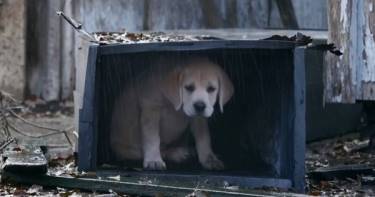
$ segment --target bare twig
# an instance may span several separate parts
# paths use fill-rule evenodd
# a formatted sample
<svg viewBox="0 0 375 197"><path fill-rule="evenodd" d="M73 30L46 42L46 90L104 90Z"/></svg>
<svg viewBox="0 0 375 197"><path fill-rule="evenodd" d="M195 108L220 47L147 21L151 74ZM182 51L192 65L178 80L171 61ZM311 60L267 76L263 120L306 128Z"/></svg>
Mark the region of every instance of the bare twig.
<svg viewBox="0 0 375 197"><path fill-rule="evenodd" d="M0 151L1 151L9 145L10 143L15 142L15 139L11 137L12 138L7 139L0 147Z"/></svg>
<svg viewBox="0 0 375 197"><path fill-rule="evenodd" d="M83 26L82 24L77 22L77 21L70 17L65 15L62 11L58 11L56 12L58 16L62 16L64 20L68 22L84 39L88 39L88 41L92 42L99 43L99 41L95 39L96 38L85 30L84 31Z"/></svg>
<svg viewBox="0 0 375 197"><path fill-rule="evenodd" d="M67 131L64 131L63 133L65 137L71 146L73 146L73 144L70 139L67 133Z"/></svg>
<svg viewBox="0 0 375 197"><path fill-rule="evenodd" d="M73 129L73 127L71 127L67 129L64 130L53 128L40 125L27 120L17 114L13 111L12 110L8 110L10 114L24 122L30 125L38 128L43 129L54 131L62 132L67 131L69 131Z"/></svg>
<svg viewBox="0 0 375 197"><path fill-rule="evenodd" d="M69 24L73 26L74 29L79 30L77 29L82 29L82 24L77 22L77 21L70 17L65 15L62 11L58 11L56 12L58 16L62 16Z"/></svg>

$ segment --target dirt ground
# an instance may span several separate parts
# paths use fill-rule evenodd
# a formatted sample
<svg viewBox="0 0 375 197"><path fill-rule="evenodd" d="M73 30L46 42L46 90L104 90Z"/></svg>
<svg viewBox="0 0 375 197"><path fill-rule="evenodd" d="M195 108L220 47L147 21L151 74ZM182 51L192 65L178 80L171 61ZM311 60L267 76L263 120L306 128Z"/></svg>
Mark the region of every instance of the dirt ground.
<svg viewBox="0 0 375 197"><path fill-rule="evenodd" d="M313 172L322 168L352 164L360 164L372 168L375 163L375 152L367 148L368 140L360 138L359 134L354 133L348 135L320 141L309 143L306 150L306 178L307 186L306 190L308 195L339 196L375 196L375 177L371 174L363 174L359 173L346 177L345 175L340 177L329 179L313 176ZM51 151L47 158L50 160L50 170L58 170L63 171L76 170L71 156L75 147L77 138L73 126L73 102L68 102L47 104L34 101L24 102L21 108L15 108L14 110L19 117L12 116L8 116L8 123L17 129L10 129L10 134L16 139L18 144L32 144L38 146L47 146ZM0 186L0 195L18 195L22 196L26 195L49 196L115 196L122 195L111 191L104 193L98 193L94 191L89 191L72 190L61 188L45 188L41 186L35 185L28 186L24 185L11 185L3 183ZM5 135L3 132L0 139L5 142ZM357 144L364 144L360 148L356 149ZM28 123L35 123L38 127Z"/></svg>

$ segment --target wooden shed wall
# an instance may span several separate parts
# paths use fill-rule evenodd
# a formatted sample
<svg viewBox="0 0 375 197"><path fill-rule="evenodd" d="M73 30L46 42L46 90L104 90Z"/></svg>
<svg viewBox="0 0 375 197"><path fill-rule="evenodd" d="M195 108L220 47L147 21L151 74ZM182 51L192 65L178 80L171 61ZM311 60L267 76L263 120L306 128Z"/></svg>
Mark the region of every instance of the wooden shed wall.
<svg viewBox="0 0 375 197"><path fill-rule="evenodd" d="M0 3L0 90L2 90L12 94L15 98L22 98L24 93L25 77L25 57L24 53L25 35L25 4L24 0L1 0Z"/></svg>
<svg viewBox="0 0 375 197"><path fill-rule="evenodd" d="M85 64L86 44L66 23L62 23L60 19L55 15L55 11L61 10L82 22L89 32L104 31L136 31L147 30L158 31L174 29L235 28L283 28L276 2L272 0L186 0L182 1L164 0L113 0L109 1L91 0L27 0L28 8L27 30L33 37L28 39L27 58L26 62L27 70L27 95L36 95L48 100L55 100L71 98L75 84L75 70L84 72L84 68L77 66ZM326 15L326 0L313 1L305 0L292 0L299 27L307 29L326 29L327 25ZM76 80L83 80L81 77Z"/></svg>
<svg viewBox="0 0 375 197"><path fill-rule="evenodd" d="M352 103L362 100L375 100L375 9L375 0L339 0L335 1L329 1L329 42L334 42L343 53L343 55L338 57L332 54L327 54L327 63L325 75L325 99L327 102Z"/></svg>

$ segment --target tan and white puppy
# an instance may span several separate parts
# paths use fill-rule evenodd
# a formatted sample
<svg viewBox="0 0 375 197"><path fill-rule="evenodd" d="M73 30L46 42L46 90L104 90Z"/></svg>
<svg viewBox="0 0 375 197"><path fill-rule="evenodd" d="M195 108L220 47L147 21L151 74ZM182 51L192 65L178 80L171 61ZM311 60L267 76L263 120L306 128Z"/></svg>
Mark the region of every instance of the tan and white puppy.
<svg viewBox="0 0 375 197"><path fill-rule="evenodd" d="M205 58L189 58L181 60L168 60L164 59L155 64L150 71L137 78L133 84L126 87L115 103L112 118L110 138L111 147L119 160L143 160L144 169L157 170L166 169L165 159L180 163L189 156L188 148L182 145L174 145L183 135L184 131L188 128L192 131L195 141L199 161L204 168L210 170L217 170L225 168L223 164L212 151L210 133L206 119L212 115L215 103L218 102L222 112L224 104L228 102L234 91L233 85L224 71L217 65ZM170 147L171 143L175 146Z"/></svg>

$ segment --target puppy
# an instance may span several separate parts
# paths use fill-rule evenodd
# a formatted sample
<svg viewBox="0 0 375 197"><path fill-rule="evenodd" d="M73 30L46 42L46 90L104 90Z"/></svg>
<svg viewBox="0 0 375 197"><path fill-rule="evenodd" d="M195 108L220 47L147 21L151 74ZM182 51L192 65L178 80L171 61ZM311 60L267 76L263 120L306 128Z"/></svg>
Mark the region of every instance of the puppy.
<svg viewBox="0 0 375 197"><path fill-rule="evenodd" d="M205 58L194 57L181 60L174 60L165 58L152 66L150 70L137 78L132 85L127 86L115 102L112 117L110 140L111 147L117 158L121 160L143 160L143 168L151 170L162 170L166 169L165 159L175 162L182 162L190 155L187 146L179 145L170 146L179 140L183 136L185 129L190 128L195 140L195 146L200 164L207 170L219 170L225 167L212 151L210 134L206 118L212 115L215 103L218 102L222 113L223 107L232 97L234 90L233 85L224 71L217 65Z"/></svg>

